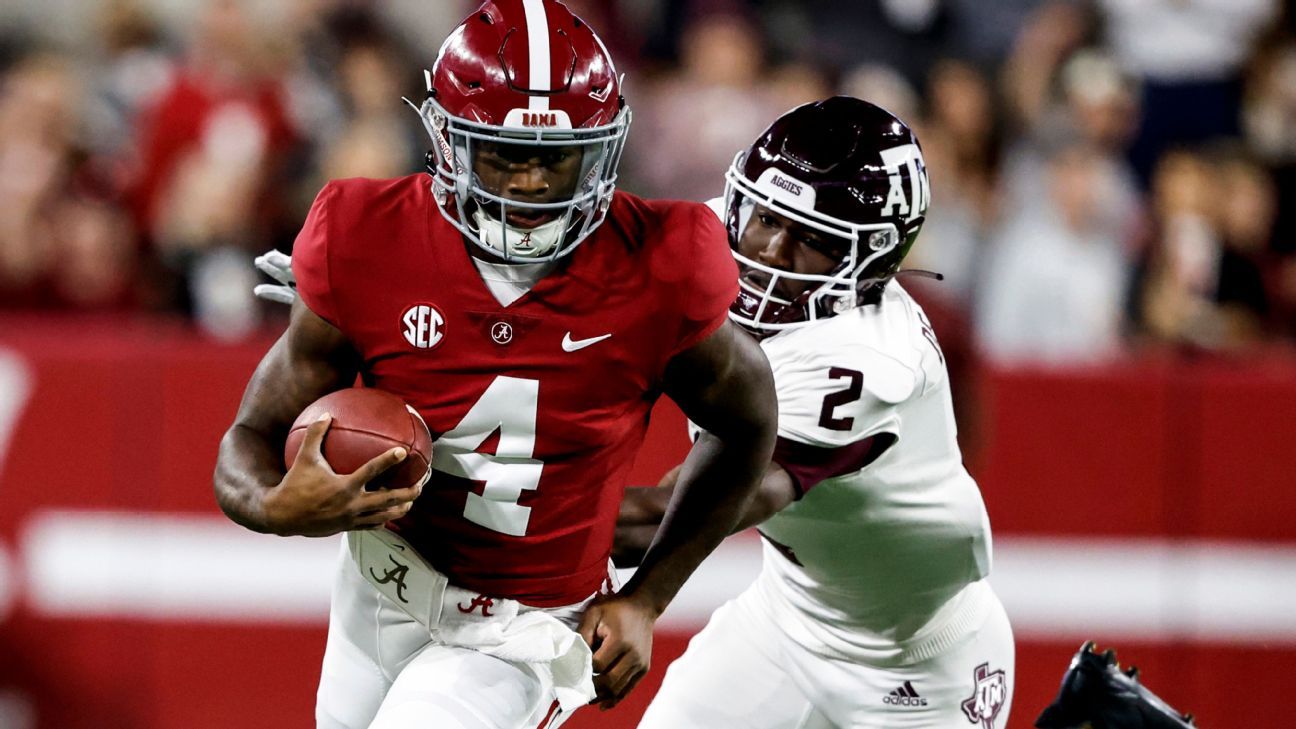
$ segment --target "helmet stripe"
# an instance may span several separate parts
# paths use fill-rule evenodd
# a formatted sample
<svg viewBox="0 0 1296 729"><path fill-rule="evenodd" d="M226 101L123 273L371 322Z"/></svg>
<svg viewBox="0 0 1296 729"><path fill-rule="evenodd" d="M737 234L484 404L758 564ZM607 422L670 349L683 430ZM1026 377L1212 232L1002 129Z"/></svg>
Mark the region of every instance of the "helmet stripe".
<svg viewBox="0 0 1296 729"><path fill-rule="evenodd" d="M544 0L522 0L524 8L527 28L529 55L529 76L528 87L535 91L547 91L552 89L551 66L550 32ZM529 109L533 111L549 111L549 97L541 95L532 95L529 100Z"/></svg>

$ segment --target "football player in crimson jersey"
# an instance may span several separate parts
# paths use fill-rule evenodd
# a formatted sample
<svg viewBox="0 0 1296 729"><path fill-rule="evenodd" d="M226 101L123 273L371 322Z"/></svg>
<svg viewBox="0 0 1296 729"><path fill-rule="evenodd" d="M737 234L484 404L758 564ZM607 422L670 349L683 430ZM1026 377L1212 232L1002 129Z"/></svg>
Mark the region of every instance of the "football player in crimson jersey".
<svg viewBox="0 0 1296 729"><path fill-rule="evenodd" d="M504 729L557 726L571 711L597 697L606 708L620 700L647 671L653 623L697 564L730 532L772 452L776 415L771 374L757 344L727 319L738 279L722 225L702 204L647 202L613 189L629 116L611 59L592 30L555 0L488 0L447 38L428 77L429 94L418 111L433 140L428 176L331 182L319 194L295 243L293 261L298 294L287 330L257 368L221 447L214 480L218 502L229 518L257 532L317 536L347 532L335 585L316 714L319 727L486 727ZM349 476L334 474L318 453L328 418L312 424L293 467L285 473L280 456L288 427L305 406L327 392L351 385L357 378L404 398L434 433L432 476L423 488L366 492L363 483L405 456L396 448ZM639 571L623 589L610 595L609 558L622 491L658 394L666 393L711 434L697 442L676 484L678 492Z"/></svg>
<svg viewBox="0 0 1296 729"><path fill-rule="evenodd" d="M746 508L737 528L758 525L764 549L762 573L748 590L721 608L668 671L640 729L785 729L813 727L894 727L1002 729L1008 721L1014 677L1014 641L1003 607L985 580L990 568L990 530L980 491L961 463L943 354L922 310L894 278L918 235L928 206L929 187L919 142L907 125L886 111L856 98L838 97L796 108L779 119L730 167L725 201L712 204L726 222L742 288L730 316L757 335L774 371L779 409L779 439L757 496ZM629 488L619 528L618 560L647 547L681 474L677 469L657 488ZM745 696L750 700L718 701L716 696Z"/></svg>

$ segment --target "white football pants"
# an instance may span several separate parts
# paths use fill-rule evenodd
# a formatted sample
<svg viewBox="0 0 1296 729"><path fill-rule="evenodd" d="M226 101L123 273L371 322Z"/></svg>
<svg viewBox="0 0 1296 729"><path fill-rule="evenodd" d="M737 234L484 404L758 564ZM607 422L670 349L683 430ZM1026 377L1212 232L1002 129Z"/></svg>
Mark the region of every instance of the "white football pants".
<svg viewBox="0 0 1296 729"><path fill-rule="evenodd" d="M934 729L1003 729L1007 725L1015 676L1014 640L1002 603L987 589L988 598L993 602L979 631L939 656L916 664L894 667L878 667L817 655L791 640L778 625L773 613L756 584L715 612L706 627L692 639L685 653L669 666L662 685L640 723L638 729Z"/></svg>
<svg viewBox="0 0 1296 729"><path fill-rule="evenodd" d="M364 580L344 543L332 594L329 629L316 706L317 729L554 729L571 714L559 710L552 690L530 665L503 660L472 649L436 643L428 630ZM580 610L562 609L562 619L572 625Z"/></svg>

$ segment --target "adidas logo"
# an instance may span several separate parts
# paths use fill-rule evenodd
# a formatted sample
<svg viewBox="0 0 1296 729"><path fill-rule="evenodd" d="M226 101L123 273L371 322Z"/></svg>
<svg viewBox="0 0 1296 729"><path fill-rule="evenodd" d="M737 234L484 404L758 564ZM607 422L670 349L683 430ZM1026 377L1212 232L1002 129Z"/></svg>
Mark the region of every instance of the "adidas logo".
<svg viewBox="0 0 1296 729"><path fill-rule="evenodd" d="M928 705L927 699L920 697L912 685L910 681L905 681L902 686L892 691L886 696L883 697L883 703L897 706L910 707L919 707Z"/></svg>

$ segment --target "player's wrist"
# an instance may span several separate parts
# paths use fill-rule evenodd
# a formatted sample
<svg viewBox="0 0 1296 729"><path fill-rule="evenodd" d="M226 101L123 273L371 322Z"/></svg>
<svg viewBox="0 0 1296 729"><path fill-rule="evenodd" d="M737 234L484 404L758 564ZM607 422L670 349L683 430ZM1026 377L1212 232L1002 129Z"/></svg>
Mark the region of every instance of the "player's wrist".
<svg viewBox="0 0 1296 729"><path fill-rule="evenodd" d="M265 533L272 534L276 536L298 536L303 533L295 527L297 520L293 518L291 511L283 501L281 497L281 483L263 493L260 503L260 525Z"/></svg>
<svg viewBox="0 0 1296 729"><path fill-rule="evenodd" d="M634 604L655 621L664 611L673 598L676 591L666 590L650 581L637 582L633 581L617 593L617 597L625 600Z"/></svg>

